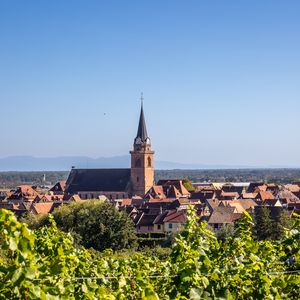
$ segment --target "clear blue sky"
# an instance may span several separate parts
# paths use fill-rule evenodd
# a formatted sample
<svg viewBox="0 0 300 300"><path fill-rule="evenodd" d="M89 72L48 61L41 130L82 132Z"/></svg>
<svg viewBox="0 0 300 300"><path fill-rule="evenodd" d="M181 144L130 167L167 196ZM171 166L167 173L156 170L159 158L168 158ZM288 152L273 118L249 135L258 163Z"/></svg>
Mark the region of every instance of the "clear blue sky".
<svg viewBox="0 0 300 300"><path fill-rule="evenodd" d="M1 107L0 130L1 137L0 156L21 155L43 156L80 155L95 157L127 154L132 145L138 124L140 91L144 92L147 125L157 159L189 163L240 165L283 165L300 166L300 1L198 1L164 1L160 0L140 1L9 1L1 0L0 5L0 95Z"/></svg>

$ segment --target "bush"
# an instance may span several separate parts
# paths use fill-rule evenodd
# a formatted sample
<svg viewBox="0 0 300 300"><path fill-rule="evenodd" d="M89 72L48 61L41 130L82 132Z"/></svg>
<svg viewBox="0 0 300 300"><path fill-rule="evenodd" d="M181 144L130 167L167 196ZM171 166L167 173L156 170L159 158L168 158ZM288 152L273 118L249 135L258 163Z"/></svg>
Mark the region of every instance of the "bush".
<svg viewBox="0 0 300 300"><path fill-rule="evenodd" d="M82 245L87 248L93 248L101 251L108 248L115 250L119 250L125 248L136 247L136 238L134 225L131 219L124 213L119 211L110 203L97 200L90 200L61 206L54 210L53 215L55 221L58 227L64 231L71 233L76 243ZM29 223L31 228L37 228L47 224L48 221L46 216L35 216Z"/></svg>

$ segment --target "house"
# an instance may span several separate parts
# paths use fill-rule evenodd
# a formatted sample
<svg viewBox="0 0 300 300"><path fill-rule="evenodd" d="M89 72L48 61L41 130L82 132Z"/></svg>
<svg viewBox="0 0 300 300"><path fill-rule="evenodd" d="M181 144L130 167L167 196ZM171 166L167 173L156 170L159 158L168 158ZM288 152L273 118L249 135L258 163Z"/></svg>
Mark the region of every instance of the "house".
<svg viewBox="0 0 300 300"><path fill-rule="evenodd" d="M190 196L190 194L184 186L182 182L182 180L172 179L174 180L159 180L157 184L150 188L150 189L146 194L144 198L149 200L154 199L174 199L181 198L185 197L185 198Z"/></svg>
<svg viewBox="0 0 300 300"><path fill-rule="evenodd" d="M211 214L214 210L214 209L220 205L220 200L216 199L207 199L205 203L208 208Z"/></svg>
<svg viewBox="0 0 300 300"><path fill-rule="evenodd" d="M282 207L282 205L279 199L267 199L261 203L263 204L261 205L265 206L278 207Z"/></svg>
<svg viewBox="0 0 300 300"><path fill-rule="evenodd" d="M136 231L139 233L152 233L154 228L154 224L153 223L157 216L157 214L149 214L142 212L139 214L138 214L134 220L136 227Z"/></svg>
<svg viewBox="0 0 300 300"><path fill-rule="evenodd" d="M272 192L270 191L259 191L257 195L257 198L256 199L261 201L262 202L263 202L267 200L271 200L275 199L275 198Z"/></svg>
<svg viewBox="0 0 300 300"><path fill-rule="evenodd" d="M257 199L258 194L259 193L253 192L252 193L244 191L241 196L242 199Z"/></svg>
<svg viewBox="0 0 300 300"><path fill-rule="evenodd" d="M203 190L196 191L191 193L190 199L198 199L202 201L203 202L205 202L205 200L211 199L215 198L215 192L214 190L210 190L202 189Z"/></svg>
<svg viewBox="0 0 300 300"><path fill-rule="evenodd" d="M236 209L236 213L242 214L246 211L252 213L254 212L255 206L257 206L256 202L252 199L238 199L234 200L225 200L220 202L219 207L222 206L227 206L233 207Z"/></svg>
<svg viewBox="0 0 300 300"><path fill-rule="evenodd" d="M186 198L178 198L180 199L173 200L170 206L170 209L173 210L175 209L180 210L187 210L190 205L198 203L199 202L192 202L190 199Z"/></svg>
<svg viewBox="0 0 300 300"><path fill-rule="evenodd" d="M0 202L0 209L4 209L9 210L15 213L16 216L20 216L25 213L29 211L29 207L22 201L4 201Z"/></svg>
<svg viewBox="0 0 300 300"><path fill-rule="evenodd" d="M256 192L258 187L262 186L265 184L262 182L253 182L249 184L247 191L248 193L252 193Z"/></svg>
<svg viewBox="0 0 300 300"><path fill-rule="evenodd" d="M187 190L183 184L182 180L178 179L172 179L162 180L162 179L157 182L157 183L158 186L162 186L164 190L167 197L168 198L187 197L191 196L190 195L190 194Z"/></svg>
<svg viewBox="0 0 300 300"><path fill-rule="evenodd" d="M56 183L49 191L51 194L56 195L63 195L65 191L66 185L66 181L60 181Z"/></svg>
<svg viewBox="0 0 300 300"><path fill-rule="evenodd" d="M229 200L238 199L240 195L238 192L226 192L222 190L221 193L218 198L220 200Z"/></svg>
<svg viewBox="0 0 300 300"><path fill-rule="evenodd" d="M280 200L281 202L282 203L286 205L287 204L295 202L300 202L300 200L296 195L295 193L297 193L294 188L290 189L288 188L286 188L282 190L277 194L276 198Z"/></svg>
<svg viewBox="0 0 300 300"><path fill-rule="evenodd" d="M211 215L208 220L208 224L214 228L215 229L219 229L225 224L234 224L234 222L238 220L242 215L238 213L235 207L225 206L219 206L214 209Z"/></svg>
<svg viewBox="0 0 300 300"><path fill-rule="evenodd" d="M163 233L165 229L164 228L164 220L168 213L168 211L164 211L166 212L162 212L158 215L157 216L153 222L153 232L156 233Z"/></svg>
<svg viewBox="0 0 300 300"><path fill-rule="evenodd" d="M186 212L185 210L169 210L163 221L164 223L164 230L165 232L169 232L176 233L180 231L183 227L186 222L187 219Z"/></svg>
<svg viewBox="0 0 300 300"><path fill-rule="evenodd" d="M121 206L120 208L119 206L119 211L123 211L125 213L133 220L137 217L138 213L138 211L136 207L132 206Z"/></svg>
<svg viewBox="0 0 300 300"><path fill-rule="evenodd" d="M34 201L34 199L40 194L36 191L36 187L27 185L22 185L17 187L16 191L15 191L6 199L11 200Z"/></svg>
<svg viewBox="0 0 300 300"><path fill-rule="evenodd" d="M243 192L245 187L243 185L231 184L224 184L221 189L223 191L221 192L230 193L235 193L239 196L236 197L239 197Z"/></svg>
<svg viewBox="0 0 300 300"><path fill-rule="evenodd" d="M297 184L286 184L285 186L284 184L284 189L285 189L291 192L300 192L300 186Z"/></svg>
<svg viewBox="0 0 300 300"><path fill-rule="evenodd" d="M31 206L29 211L33 214L35 215L42 214L47 214L51 212L52 212L53 204L53 202L47 202L43 203L42 201L41 203L34 202Z"/></svg>

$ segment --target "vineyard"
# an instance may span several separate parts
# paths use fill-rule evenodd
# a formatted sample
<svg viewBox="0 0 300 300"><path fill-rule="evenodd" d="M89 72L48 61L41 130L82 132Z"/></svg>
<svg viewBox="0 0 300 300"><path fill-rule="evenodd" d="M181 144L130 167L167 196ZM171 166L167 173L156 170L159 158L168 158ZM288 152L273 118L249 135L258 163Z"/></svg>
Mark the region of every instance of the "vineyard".
<svg viewBox="0 0 300 300"><path fill-rule="evenodd" d="M300 291L300 218L295 216L293 230L286 230L285 237L279 241L255 241L251 234L252 221L250 215L245 214L238 226L234 236L224 241L219 241L203 222L199 222L193 209L189 209L187 224L183 231L176 236L169 258L163 259L144 255L138 252L130 256L119 256L107 249L95 258L89 250L74 245L71 235L60 231L50 215L50 225L31 231L26 224L17 221L12 213L4 210L0 210L0 239L1 243L0 272L0 299L142 299L299 299Z"/></svg>

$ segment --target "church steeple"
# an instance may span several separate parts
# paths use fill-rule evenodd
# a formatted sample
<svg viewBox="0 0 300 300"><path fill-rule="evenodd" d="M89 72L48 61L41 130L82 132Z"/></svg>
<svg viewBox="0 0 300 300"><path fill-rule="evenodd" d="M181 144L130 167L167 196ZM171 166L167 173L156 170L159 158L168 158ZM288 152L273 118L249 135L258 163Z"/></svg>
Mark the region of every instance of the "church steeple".
<svg viewBox="0 0 300 300"><path fill-rule="evenodd" d="M150 139L148 136L147 132L146 125L143 108L143 93L141 96L141 108L139 122L137 134L135 139L134 144L148 144L150 143Z"/></svg>
<svg viewBox="0 0 300 300"><path fill-rule="evenodd" d="M141 108L138 129L137 134L134 140L133 151L130 151L131 157L131 179L132 195L138 195L143 197L149 189L153 186L154 182L154 161L153 163L154 155L154 151L152 151L150 139L147 132L145 119L144 115L143 104L143 95L141 98Z"/></svg>

